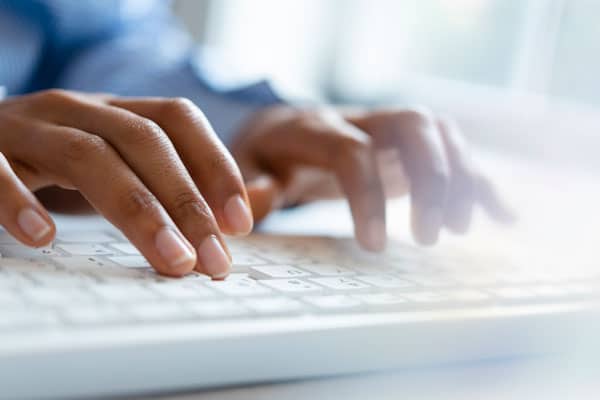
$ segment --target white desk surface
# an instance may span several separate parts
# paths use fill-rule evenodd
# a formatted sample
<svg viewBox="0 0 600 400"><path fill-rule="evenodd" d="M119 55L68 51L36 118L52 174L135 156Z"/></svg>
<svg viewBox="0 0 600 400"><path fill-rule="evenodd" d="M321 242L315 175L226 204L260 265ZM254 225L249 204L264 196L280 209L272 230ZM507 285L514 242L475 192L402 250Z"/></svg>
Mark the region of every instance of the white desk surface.
<svg viewBox="0 0 600 400"><path fill-rule="evenodd" d="M196 393L154 397L161 400L262 400L266 399L289 400L319 399L344 400L441 399L482 400L510 399L512 400L553 399L597 399L600 392L600 370L597 365L581 366L575 370L569 368L569 363L564 360L542 359L524 359L522 360L499 361L440 367L422 368L391 372L266 384L253 385L205 391Z"/></svg>

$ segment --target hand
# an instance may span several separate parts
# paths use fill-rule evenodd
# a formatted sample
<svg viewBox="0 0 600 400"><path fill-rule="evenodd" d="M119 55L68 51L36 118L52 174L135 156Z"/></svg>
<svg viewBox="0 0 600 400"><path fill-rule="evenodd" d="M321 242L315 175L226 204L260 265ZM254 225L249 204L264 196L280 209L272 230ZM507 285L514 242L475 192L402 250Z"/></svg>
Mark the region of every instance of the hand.
<svg viewBox="0 0 600 400"><path fill-rule="evenodd" d="M14 236L27 245L38 246L49 243L56 233L52 219L31 191L53 185L79 191L97 210L122 231L160 273L172 276L180 276L194 269L220 279L228 273L231 259L222 234L245 234L252 230L252 218L242 177L233 159L217 137L201 111L186 99L124 98L52 90L0 101L0 223Z"/></svg>
<svg viewBox="0 0 600 400"><path fill-rule="evenodd" d="M272 209L306 202L310 200L343 196L348 199L354 221L356 238L366 249L375 251L384 249L386 237L385 198L411 193L411 222L413 234L418 242L428 245L436 242L441 228L446 227L457 234L467 232L474 204L479 204L495 219L506 221L512 219L512 214L499 197L490 181L479 172L470 159L465 143L457 127L452 121L434 116L430 112L410 109L383 110L368 112L349 110L301 110L286 106L278 106L260 112L244 127L232 149L246 181L255 220L261 219Z"/></svg>

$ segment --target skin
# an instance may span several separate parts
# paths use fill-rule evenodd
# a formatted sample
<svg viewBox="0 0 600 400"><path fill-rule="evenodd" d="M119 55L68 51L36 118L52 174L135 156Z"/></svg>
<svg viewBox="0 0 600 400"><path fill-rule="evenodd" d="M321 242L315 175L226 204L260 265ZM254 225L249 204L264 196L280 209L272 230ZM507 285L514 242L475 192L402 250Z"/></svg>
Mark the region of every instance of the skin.
<svg viewBox="0 0 600 400"><path fill-rule="evenodd" d="M249 122L233 145L232 150L246 180L255 219L259 220L276 208L298 204L317 199L346 197L349 201L358 242L367 250L378 251L385 247L385 199L409 194L411 198L411 225L414 238L423 246L436 243L441 229L447 228L454 233L462 234L468 230L474 206L480 205L495 221L509 222L514 219L513 213L500 197L492 184L473 163L459 128L450 119L437 116L425 109L385 109L370 111L339 109L310 109L300 110L285 106L268 109L257 115Z"/></svg>
<svg viewBox="0 0 600 400"><path fill-rule="evenodd" d="M31 192L51 185L77 191L100 213L122 231L160 273L172 276L180 276L195 270L221 278L227 271L214 271L196 254L207 238L219 242L223 251L228 254L222 234L247 234L253 226L250 215L245 226L227 219L224 210L228 199L239 195L248 210L248 199L241 174L234 160L215 134L201 111L189 101L182 99L129 99L52 90L10 99L0 103L0 162L0 187L7 188L0 193L0 223L19 240L30 246L41 246L51 242L55 234L55 226L43 206ZM51 228L32 235L20 219L22 210L32 210Z"/></svg>
<svg viewBox="0 0 600 400"><path fill-rule="evenodd" d="M473 207L480 204L495 219L509 220L511 215L491 184L474 166L458 129L454 123L423 110L399 109L368 111L341 109L301 109L285 106L267 108L251 117L241 129L232 145L233 157L218 138L200 110L187 99L131 98L51 90L0 101L0 224L17 239L29 246L40 246L50 243L55 235L55 226L45 207L60 206L61 211L86 211L90 205L123 232L162 275L181 276L194 270L220 278L226 275L231 261L223 236L227 234L247 234L252 228L253 220L259 220L275 209L318 199L344 197L349 201L358 242L367 250L380 251L385 247L385 203L387 198L409 193L411 197L411 223L415 239L422 244L434 244L442 227L461 234L468 229ZM33 226L44 224L49 228L32 233L32 211L35 215ZM224 259L218 266L214 261L220 248Z"/></svg>

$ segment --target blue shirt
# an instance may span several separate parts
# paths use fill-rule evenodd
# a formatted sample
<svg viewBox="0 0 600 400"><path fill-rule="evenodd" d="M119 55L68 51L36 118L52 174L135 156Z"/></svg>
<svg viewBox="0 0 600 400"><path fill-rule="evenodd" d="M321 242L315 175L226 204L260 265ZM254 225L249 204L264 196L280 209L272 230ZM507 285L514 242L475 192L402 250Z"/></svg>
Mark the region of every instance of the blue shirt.
<svg viewBox="0 0 600 400"><path fill-rule="evenodd" d="M225 143L229 143L241 121L259 108L279 101L265 81L229 90L220 89L210 82L198 57L194 57L195 52L190 39L170 12L170 2L158 0L0 0L0 86L4 86L9 95L23 94L52 87L74 90L97 92L108 92L120 95L186 97L195 102L204 112Z"/></svg>

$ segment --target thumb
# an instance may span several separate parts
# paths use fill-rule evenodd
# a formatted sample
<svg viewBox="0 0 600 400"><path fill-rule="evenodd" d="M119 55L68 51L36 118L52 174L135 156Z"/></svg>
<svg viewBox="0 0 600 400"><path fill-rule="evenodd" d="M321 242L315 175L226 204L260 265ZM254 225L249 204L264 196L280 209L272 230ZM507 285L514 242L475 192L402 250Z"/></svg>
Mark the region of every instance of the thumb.
<svg viewBox="0 0 600 400"><path fill-rule="evenodd" d="M279 208L283 205L283 201L281 188L273 176L266 174L261 174L245 183L253 215L254 221L259 222L267 216L270 212Z"/></svg>

